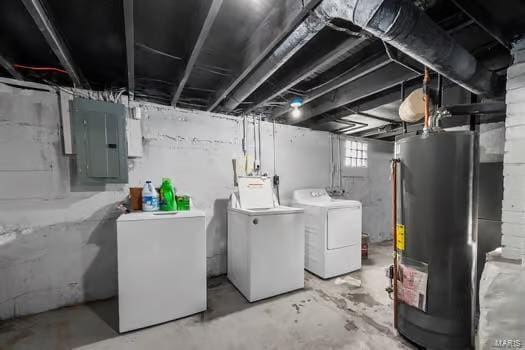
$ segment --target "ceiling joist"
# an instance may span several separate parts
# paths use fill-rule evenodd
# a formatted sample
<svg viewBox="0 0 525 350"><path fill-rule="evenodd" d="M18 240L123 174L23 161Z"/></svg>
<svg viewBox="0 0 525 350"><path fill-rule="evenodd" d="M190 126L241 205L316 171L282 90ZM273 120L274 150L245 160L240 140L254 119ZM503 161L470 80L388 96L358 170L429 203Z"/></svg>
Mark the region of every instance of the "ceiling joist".
<svg viewBox="0 0 525 350"><path fill-rule="evenodd" d="M204 18L204 22L198 21L193 22L201 27L197 30L197 28L194 29L191 37L194 37L192 48L188 58L186 61L186 66L181 76L178 80L178 84L176 86L171 103L175 107L180 97L199 55L207 37L216 18L222 4L223 0L212 0L205 16L199 16ZM205 11L201 12L204 14Z"/></svg>
<svg viewBox="0 0 525 350"><path fill-rule="evenodd" d="M66 46L64 41L58 33L39 0L21 0L37 26L63 67L67 72L71 79L75 87L89 88L89 84L82 76L78 70L76 69L71 56Z"/></svg>
<svg viewBox="0 0 525 350"><path fill-rule="evenodd" d="M497 41L507 49L510 50L511 46L509 40L505 36L501 30L494 22L491 17L476 1L468 0L451 0L454 4L477 24ZM503 3L502 6L506 6Z"/></svg>
<svg viewBox="0 0 525 350"><path fill-rule="evenodd" d="M350 104L366 97L400 84L404 81L412 79L418 76L418 74L395 63L392 62L363 76L334 90L330 93L323 96L317 99L305 107L302 115L299 119L289 120L291 124L297 124L305 122L307 120L339 107Z"/></svg>
<svg viewBox="0 0 525 350"><path fill-rule="evenodd" d="M128 89L128 95L131 100L135 99L134 98L135 92L135 53L134 48L135 44L134 35L134 16L133 12L134 8L133 0L123 0L124 19L125 29L126 53L127 67Z"/></svg>
<svg viewBox="0 0 525 350"><path fill-rule="evenodd" d="M248 113L262 106L291 88L311 75L322 67L328 67L339 61L338 60L345 54L365 42L368 38L365 36L361 37L350 37L343 42L331 51L314 58L310 64L290 70L286 75L266 96L256 103L245 112Z"/></svg>
<svg viewBox="0 0 525 350"><path fill-rule="evenodd" d="M20 80L24 80L23 77L13 66L6 58L1 55L0 56L0 66L4 68L13 78Z"/></svg>
<svg viewBox="0 0 525 350"><path fill-rule="evenodd" d="M235 70L237 73L232 81L226 81L224 85L219 88L213 97L207 110L211 111L215 110L224 99L268 56L273 51L275 52L276 47L302 22L304 18L321 0L305 0L301 1L293 0L282 0L281 5L269 14L267 18L262 22L248 41L248 46L242 54L242 58L240 61L240 68ZM275 69L276 62L272 62L270 65L264 66L264 72L259 75L268 76L268 66L271 66L270 69ZM262 72L261 68L256 69ZM283 13L287 14L283 18Z"/></svg>

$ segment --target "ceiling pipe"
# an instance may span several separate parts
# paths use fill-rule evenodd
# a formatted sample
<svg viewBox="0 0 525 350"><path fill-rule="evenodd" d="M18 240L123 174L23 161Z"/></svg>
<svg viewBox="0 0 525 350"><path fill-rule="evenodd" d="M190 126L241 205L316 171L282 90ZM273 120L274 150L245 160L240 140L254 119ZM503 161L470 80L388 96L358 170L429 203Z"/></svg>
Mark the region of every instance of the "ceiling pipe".
<svg viewBox="0 0 525 350"><path fill-rule="evenodd" d="M353 8L351 21L392 46L396 48L475 94L486 96L495 96L502 91L502 86L496 74L486 69L480 62L428 16L425 12L416 7L413 2L405 0L351 0L347 2L347 6Z"/></svg>

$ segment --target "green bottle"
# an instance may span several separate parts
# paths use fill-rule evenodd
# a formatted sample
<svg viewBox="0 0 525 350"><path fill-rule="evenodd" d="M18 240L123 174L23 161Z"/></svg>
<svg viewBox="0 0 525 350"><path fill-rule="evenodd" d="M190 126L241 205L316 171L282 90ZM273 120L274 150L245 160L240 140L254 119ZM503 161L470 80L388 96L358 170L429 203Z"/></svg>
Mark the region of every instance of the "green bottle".
<svg viewBox="0 0 525 350"><path fill-rule="evenodd" d="M160 189L160 211L173 211L177 210L177 206L175 196L175 189L173 186L170 178L163 178L162 183Z"/></svg>

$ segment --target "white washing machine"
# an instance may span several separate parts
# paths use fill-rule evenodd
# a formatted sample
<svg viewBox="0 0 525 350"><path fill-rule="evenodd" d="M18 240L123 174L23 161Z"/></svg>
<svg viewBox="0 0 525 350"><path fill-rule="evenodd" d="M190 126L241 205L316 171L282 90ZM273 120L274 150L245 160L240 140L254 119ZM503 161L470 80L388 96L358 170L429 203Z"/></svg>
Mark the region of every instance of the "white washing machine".
<svg viewBox="0 0 525 350"><path fill-rule="evenodd" d="M324 189L303 189L294 191L293 206L305 208L305 269L323 278L329 278L361 269L362 207L360 201L350 200L342 200L332 199Z"/></svg>
<svg viewBox="0 0 525 350"><path fill-rule="evenodd" d="M279 205L273 193L271 178L259 177L238 177L239 190L232 195L228 213L228 278L245 297L248 301L253 302L304 287L304 210L300 208L294 208Z"/></svg>
<svg viewBox="0 0 525 350"><path fill-rule="evenodd" d="M119 332L125 332L173 320L206 310L207 304L205 213L201 211L193 209L189 211L167 212L136 212L121 215L117 220L118 294L119 318Z"/></svg>

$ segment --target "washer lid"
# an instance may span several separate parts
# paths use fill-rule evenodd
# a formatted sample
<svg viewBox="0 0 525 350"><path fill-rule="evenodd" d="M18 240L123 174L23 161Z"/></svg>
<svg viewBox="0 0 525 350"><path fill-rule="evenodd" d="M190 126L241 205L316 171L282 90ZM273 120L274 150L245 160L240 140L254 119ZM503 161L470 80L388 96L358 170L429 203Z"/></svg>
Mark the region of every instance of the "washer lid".
<svg viewBox="0 0 525 350"><path fill-rule="evenodd" d="M284 206L277 206L279 207L264 209L248 209L234 208L230 208L231 211L238 212L247 215L252 216L275 215L289 214L300 213L304 212L304 209Z"/></svg>
<svg viewBox="0 0 525 350"><path fill-rule="evenodd" d="M276 206L273 195L272 179L268 177L250 176L244 176L242 177L238 177L238 195L239 203L236 204L241 208L246 209L271 208Z"/></svg>

